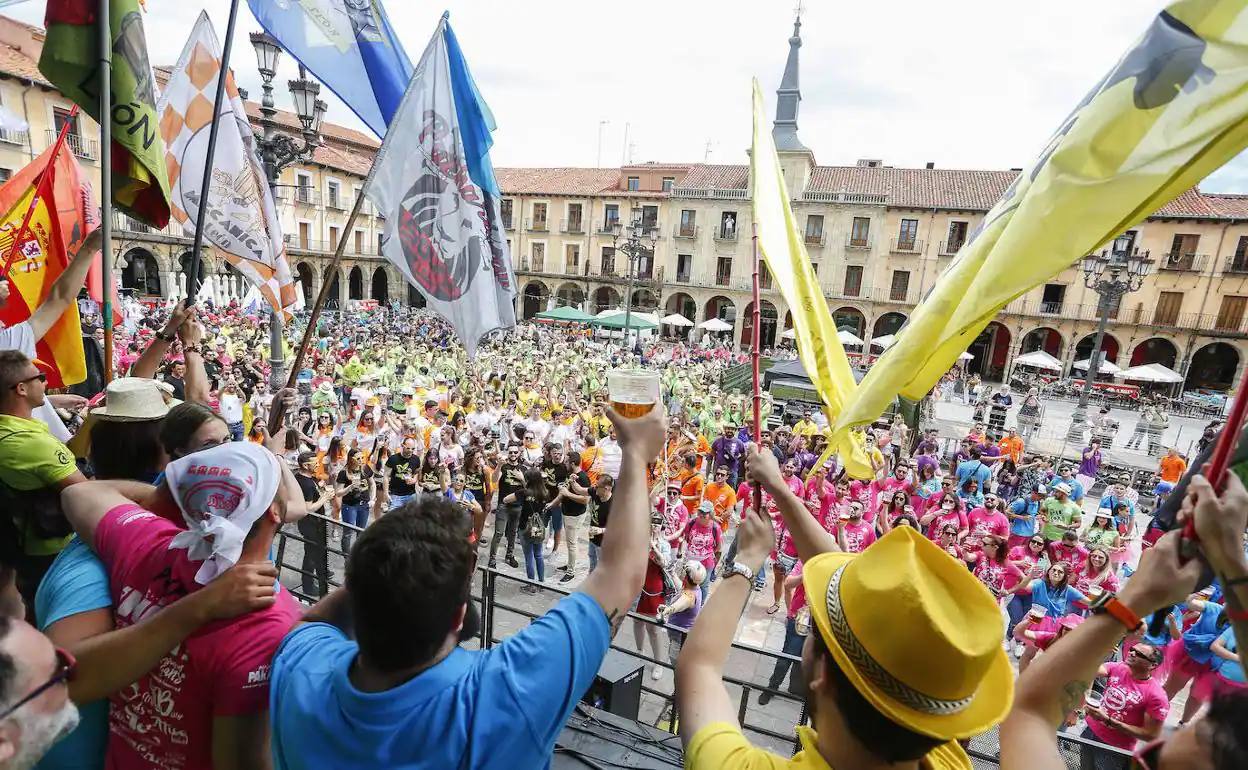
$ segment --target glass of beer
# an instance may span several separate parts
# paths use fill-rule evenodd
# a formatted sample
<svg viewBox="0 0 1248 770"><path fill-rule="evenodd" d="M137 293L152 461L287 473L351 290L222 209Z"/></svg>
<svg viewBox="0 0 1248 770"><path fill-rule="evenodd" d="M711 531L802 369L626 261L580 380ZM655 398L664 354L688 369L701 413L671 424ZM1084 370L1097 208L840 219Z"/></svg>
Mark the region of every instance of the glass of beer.
<svg viewBox="0 0 1248 770"><path fill-rule="evenodd" d="M650 412L659 400L660 384L658 371L634 369L613 369L607 373L607 383L610 402L613 409L622 416L628 418L639 418Z"/></svg>

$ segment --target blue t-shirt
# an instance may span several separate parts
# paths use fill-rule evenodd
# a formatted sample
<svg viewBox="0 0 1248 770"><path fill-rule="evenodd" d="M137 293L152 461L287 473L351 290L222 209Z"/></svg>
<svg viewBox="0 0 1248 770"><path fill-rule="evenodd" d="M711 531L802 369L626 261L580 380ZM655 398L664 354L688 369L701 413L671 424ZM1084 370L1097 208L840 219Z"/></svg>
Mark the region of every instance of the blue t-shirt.
<svg viewBox="0 0 1248 770"><path fill-rule="evenodd" d="M1071 479L1064 479L1059 477L1053 481L1053 486L1059 483L1063 483L1067 485L1071 488L1071 492L1068 498L1077 503L1081 502L1086 492L1081 482L1072 477Z"/></svg>
<svg viewBox="0 0 1248 770"><path fill-rule="evenodd" d="M1221 634L1217 624L1223 610L1223 606L1212 601L1206 601L1198 619L1182 635L1185 649L1190 658L1194 661L1201 664L1208 663L1213 656L1209 648L1212 643Z"/></svg>
<svg viewBox="0 0 1248 770"><path fill-rule="evenodd" d="M453 650L445 659L396 688L378 694L359 691L347 675L359 645L334 626L316 622L297 627L283 641L273 659L270 687L271 742L275 767L281 770L310 768L406 770L456 768L526 770L550 767L554 743L570 713L592 682L610 645L610 631L604 610L586 593L573 593L520 632L487 651Z"/></svg>
<svg viewBox="0 0 1248 770"><path fill-rule="evenodd" d="M1146 643L1156 648L1160 649L1165 647L1172 641L1170 633L1169 625L1164 626L1162 630L1158 635L1154 636L1146 630L1151 625L1155 612L1143 619L1146 631L1142 635L1142 640ZM1174 622L1177 628L1182 628L1182 616L1180 611L1177 606L1172 606L1168 615Z"/></svg>
<svg viewBox="0 0 1248 770"><path fill-rule="evenodd" d="M1068 585L1063 589L1056 589L1050 590L1043 578L1032 580L1030 587L1030 593L1033 603L1044 606L1047 610L1047 616L1056 619L1069 613L1068 606L1077 601L1086 601L1086 597L1078 590Z"/></svg>
<svg viewBox="0 0 1248 770"><path fill-rule="evenodd" d="M1215 655L1212 659L1214 671L1227 680L1243 685L1247 683L1241 662L1226 659ZM1217 639L1231 652L1237 652L1237 647L1233 629L1228 626Z"/></svg>
<svg viewBox="0 0 1248 770"><path fill-rule="evenodd" d="M1038 513L1040 502L1027 498L1020 498L1011 503L1010 512L1016 515L1027 516L1027 519L1010 519L1010 531L1012 535L1023 537L1032 537L1035 533L1035 518Z"/></svg>
<svg viewBox="0 0 1248 770"><path fill-rule="evenodd" d="M967 479L972 478L978 479L981 491L991 476L991 472L988 466L979 460L969 459L960 463L957 468L957 487L960 490Z"/></svg>
<svg viewBox="0 0 1248 770"><path fill-rule="evenodd" d="M112 607L106 568L83 541L75 536L56 558L40 583L35 596L35 615L38 629L42 632L57 621L85 612ZM76 729L48 751L35 767L39 770L99 770L103 768L108 736L108 700L103 699L80 707L80 722Z"/></svg>

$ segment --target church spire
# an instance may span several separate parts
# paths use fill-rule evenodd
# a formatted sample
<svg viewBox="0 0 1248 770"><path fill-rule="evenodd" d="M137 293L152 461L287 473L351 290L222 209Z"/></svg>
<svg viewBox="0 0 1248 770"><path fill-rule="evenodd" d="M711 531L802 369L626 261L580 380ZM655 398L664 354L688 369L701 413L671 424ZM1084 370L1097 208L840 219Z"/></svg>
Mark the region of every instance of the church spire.
<svg viewBox="0 0 1248 770"><path fill-rule="evenodd" d="M799 83L799 51L802 42L800 35L801 20L800 19L801 8L799 4L795 20L793 34L789 41L790 48L781 84L777 90L777 103L776 116L773 127L773 138L778 152L809 152L797 136L797 118L801 97Z"/></svg>

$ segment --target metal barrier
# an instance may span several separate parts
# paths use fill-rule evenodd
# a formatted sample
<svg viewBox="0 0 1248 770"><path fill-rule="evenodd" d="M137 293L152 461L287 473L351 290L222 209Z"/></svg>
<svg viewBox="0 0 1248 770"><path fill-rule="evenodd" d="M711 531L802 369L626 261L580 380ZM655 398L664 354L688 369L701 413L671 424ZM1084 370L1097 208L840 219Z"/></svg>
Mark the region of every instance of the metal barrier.
<svg viewBox="0 0 1248 770"><path fill-rule="evenodd" d="M288 570L299 576L297 587L282 583L299 599L312 604L340 585L347 552L333 544L337 532L361 532L360 528L317 514L309 514L301 523L284 525L277 535L275 558L279 581ZM489 649L540 616L572 591L486 567L477 567L471 598L480 606L481 624L478 635L465 646ZM726 671L723 680L731 692L737 690L737 719L754 744L781 754L797 752L799 746L795 726L808 724L809 715L805 698ZM1113 766L1116 759L1126 768L1130 753L1068 733L1058 732L1058 748L1068 770L1085 770ZM675 734L679 720L672 692L653 687L642 674L643 711L658 715L649 721L655 727ZM800 672L801 658L733 641L728 667L739 668L741 661L756 671L764 663L788 662ZM976 768L1000 768L999 734L995 728L962 743ZM610 648L666 671L663 681L672 682L674 677L671 663L617 643L614 637ZM514 586L517 598L523 586L538 588L536 596L554 597L550 602L537 601L542 606L524 606L502 597ZM652 619L629 612L631 622L654 626L665 633L666 627ZM764 710L758 707L756 694L770 693L773 705ZM313 592L303 591L303 581L311 581ZM298 549L299 563L287 561Z"/></svg>

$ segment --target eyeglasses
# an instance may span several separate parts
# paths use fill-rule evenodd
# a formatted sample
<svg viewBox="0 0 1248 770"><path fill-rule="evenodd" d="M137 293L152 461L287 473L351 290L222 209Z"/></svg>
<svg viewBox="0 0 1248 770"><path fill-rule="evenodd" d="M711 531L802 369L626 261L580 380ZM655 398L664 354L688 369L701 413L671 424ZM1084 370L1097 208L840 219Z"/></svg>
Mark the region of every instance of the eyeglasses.
<svg viewBox="0 0 1248 770"><path fill-rule="evenodd" d="M73 680L77 664L75 658L67 651L58 647L55 650L57 665L52 675L48 680L11 706L0 715L0 720L6 719L23 706L29 703L53 687Z"/></svg>
<svg viewBox="0 0 1248 770"><path fill-rule="evenodd" d="M19 386L37 380L45 384L47 383L47 375L41 372L19 381L10 386L10 389L15 389Z"/></svg>
<svg viewBox="0 0 1248 770"><path fill-rule="evenodd" d="M1155 653L1151 656L1141 653L1137 648L1133 648L1128 653L1129 657L1133 657L1147 662L1152 665L1157 665L1160 663Z"/></svg>

